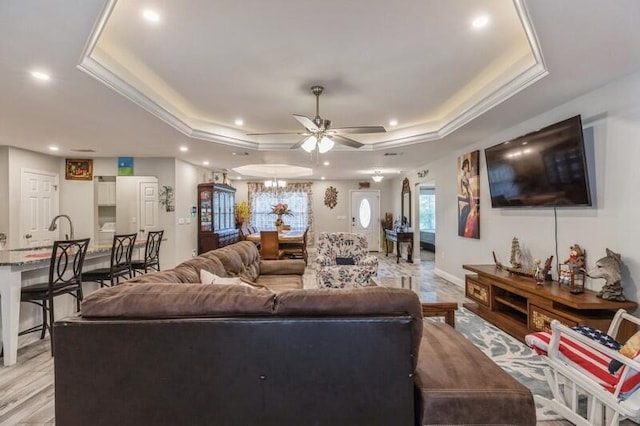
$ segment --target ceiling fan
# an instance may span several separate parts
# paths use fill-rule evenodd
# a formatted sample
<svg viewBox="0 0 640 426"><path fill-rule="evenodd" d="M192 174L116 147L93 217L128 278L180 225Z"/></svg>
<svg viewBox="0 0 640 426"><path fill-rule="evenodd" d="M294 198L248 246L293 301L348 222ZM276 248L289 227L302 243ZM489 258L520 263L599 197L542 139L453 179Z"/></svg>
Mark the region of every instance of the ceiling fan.
<svg viewBox="0 0 640 426"><path fill-rule="evenodd" d="M331 121L321 118L319 114L319 98L325 88L317 85L311 87L311 91L316 97L316 115L313 120L306 116L298 114L293 114L293 117L307 130L304 132L285 132L263 133L250 133L249 135L299 134L305 136L300 141L291 147L292 150L301 147L306 151L310 153L317 149L320 153L324 153L333 148L335 142L344 145L354 148L361 148L364 144L343 135L350 134L383 133L387 130L382 126L367 126L353 127L331 128Z"/></svg>

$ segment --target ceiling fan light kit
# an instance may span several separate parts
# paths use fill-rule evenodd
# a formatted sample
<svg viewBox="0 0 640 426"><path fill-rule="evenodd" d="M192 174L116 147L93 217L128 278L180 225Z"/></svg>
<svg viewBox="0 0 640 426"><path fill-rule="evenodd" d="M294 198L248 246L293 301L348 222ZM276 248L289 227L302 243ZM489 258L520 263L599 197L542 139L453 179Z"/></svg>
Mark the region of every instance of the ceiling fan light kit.
<svg viewBox="0 0 640 426"><path fill-rule="evenodd" d="M378 133L387 132L383 126L364 126L358 127L330 128L331 121L320 117L319 112L319 97L325 88L317 85L311 87L311 91L316 97L316 115L313 120L306 116L298 114L293 114L293 117L307 130L304 132L286 132L264 133L250 133L249 135L299 134L305 137L291 148L294 149L301 148L307 152L312 153L316 151L321 154L329 151L334 147L336 142L343 145L356 149L362 147L364 144L343 135L346 134L355 134Z"/></svg>

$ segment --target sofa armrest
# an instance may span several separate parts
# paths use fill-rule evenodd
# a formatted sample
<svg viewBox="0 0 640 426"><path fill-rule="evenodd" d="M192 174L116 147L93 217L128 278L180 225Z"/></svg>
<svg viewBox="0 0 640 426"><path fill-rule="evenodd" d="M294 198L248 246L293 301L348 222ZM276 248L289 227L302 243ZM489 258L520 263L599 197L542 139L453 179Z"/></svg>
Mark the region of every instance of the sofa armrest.
<svg viewBox="0 0 640 426"><path fill-rule="evenodd" d="M306 265L304 260L296 259L291 259L287 260L260 260L260 275L303 275Z"/></svg>
<svg viewBox="0 0 640 426"><path fill-rule="evenodd" d="M318 254L320 255L317 255L315 261L318 265L319 266L331 266L336 264L335 260L326 255L322 254Z"/></svg>
<svg viewBox="0 0 640 426"><path fill-rule="evenodd" d="M359 260L356 265L367 266L377 266L378 264L378 259L376 256L368 255L359 259Z"/></svg>

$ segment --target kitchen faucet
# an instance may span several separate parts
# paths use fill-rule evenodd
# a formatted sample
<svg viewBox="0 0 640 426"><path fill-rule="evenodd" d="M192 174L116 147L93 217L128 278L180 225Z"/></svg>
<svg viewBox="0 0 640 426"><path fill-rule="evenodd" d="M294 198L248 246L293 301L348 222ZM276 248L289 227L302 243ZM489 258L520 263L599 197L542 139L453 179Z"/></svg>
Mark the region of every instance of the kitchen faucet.
<svg viewBox="0 0 640 426"><path fill-rule="evenodd" d="M63 217L67 219L69 223L70 231L70 236L66 234L65 235L65 239L67 240L71 239L72 241L74 238L74 232L72 223L71 219L68 215L64 214L60 214L62 215L58 215L53 218L48 229L50 231L55 231L57 228L56 220L62 217Z"/></svg>

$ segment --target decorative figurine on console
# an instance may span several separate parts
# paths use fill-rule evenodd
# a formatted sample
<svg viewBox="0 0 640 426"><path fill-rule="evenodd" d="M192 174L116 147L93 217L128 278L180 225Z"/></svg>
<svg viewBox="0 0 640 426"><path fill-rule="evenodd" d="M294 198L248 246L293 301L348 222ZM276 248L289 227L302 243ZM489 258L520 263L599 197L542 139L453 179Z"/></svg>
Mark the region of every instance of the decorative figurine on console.
<svg viewBox="0 0 640 426"><path fill-rule="evenodd" d="M627 301L622 292L621 277L621 268L622 264L620 255L607 248L606 251L606 256L598 260L595 267L590 270L587 274L590 278L601 278L605 279L605 284L600 292L596 295L606 300Z"/></svg>
<svg viewBox="0 0 640 426"><path fill-rule="evenodd" d="M570 247L570 252L569 256L560 267L560 273L558 281L560 285L565 284L570 287L570 292L576 294L584 292L585 272L584 273L585 259L585 251L577 244L575 244Z"/></svg>

